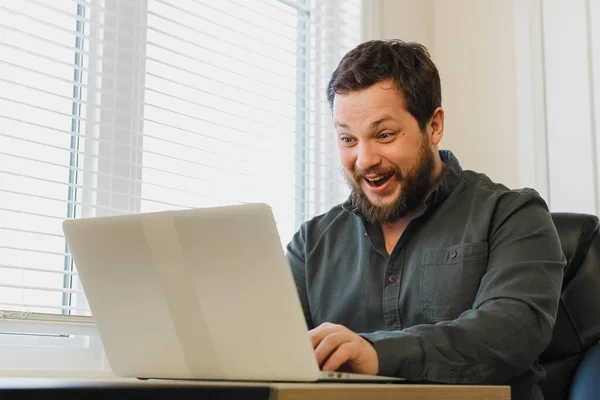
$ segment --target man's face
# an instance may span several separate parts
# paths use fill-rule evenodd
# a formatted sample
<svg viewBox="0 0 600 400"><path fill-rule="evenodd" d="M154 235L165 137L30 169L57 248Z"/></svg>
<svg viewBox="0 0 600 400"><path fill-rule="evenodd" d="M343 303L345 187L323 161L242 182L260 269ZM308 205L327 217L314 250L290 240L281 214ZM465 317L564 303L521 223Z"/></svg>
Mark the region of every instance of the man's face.
<svg viewBox="0 0 600 400"><path fill-rule="evenodd" d="M335 95L333 107L334 121L338 137L338 147L345 177L352 191L351 195L354 206L371 222L392 223L397 221L421 206L430 189L435 168L435 159L428 135L420 129L417 120L407 111L402 97L389 81L382 81L366 89L343 95Z"/></svg>

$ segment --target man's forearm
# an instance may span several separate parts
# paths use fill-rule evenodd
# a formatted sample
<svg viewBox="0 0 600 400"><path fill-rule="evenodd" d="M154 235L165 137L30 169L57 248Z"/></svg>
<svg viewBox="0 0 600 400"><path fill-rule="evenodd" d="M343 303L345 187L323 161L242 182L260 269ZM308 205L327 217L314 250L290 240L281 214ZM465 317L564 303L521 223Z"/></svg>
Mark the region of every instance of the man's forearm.
<svg viewBox="0 0 600 400"><path fill-rule="evenodd" d="M360 335L373 344L378 354L380 375L399 376L412 380L454 383L503 383L512 377L522 373L531 365L551 339L553 321L527 304L520 301L509 299L495 299L484 304L478 309L465 311L459 319L432 325L417 325L401 331L384 331Z"/></svg>

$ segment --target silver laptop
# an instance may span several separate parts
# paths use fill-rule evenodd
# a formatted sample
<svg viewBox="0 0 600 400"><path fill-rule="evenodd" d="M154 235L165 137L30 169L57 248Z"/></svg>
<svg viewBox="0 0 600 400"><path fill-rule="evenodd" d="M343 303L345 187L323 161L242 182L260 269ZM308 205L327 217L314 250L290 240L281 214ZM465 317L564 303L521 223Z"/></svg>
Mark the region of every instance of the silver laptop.
<svg viewBox="0 0 600 400"><path fill-rule="evenodd" d="M123 377L179 379L275 381L311 381L339 379L360 380L388 380L398 379L353 374L321 372L316 361L293 278L270 207L261 203L245 205L86 219L66 220L62 226L113 372Z"/></svg>

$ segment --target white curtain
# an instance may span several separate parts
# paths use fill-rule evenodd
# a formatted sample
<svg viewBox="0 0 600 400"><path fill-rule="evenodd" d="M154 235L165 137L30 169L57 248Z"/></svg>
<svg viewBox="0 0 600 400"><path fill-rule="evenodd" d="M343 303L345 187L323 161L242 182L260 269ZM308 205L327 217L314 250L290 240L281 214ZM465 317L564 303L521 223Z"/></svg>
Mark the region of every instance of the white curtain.
<svg viewBox="0 0 600 400"><path fill-rule="evenodd" d="M543 65L542 70L544 86L545 124L545 148L537 150L546 153L548 200L552 211L579 212L595 214L600 213L600 176L599 172L600 144L598 135L600 126L600 2L593 0L541 0L541 10L543 53Z"/></svg>

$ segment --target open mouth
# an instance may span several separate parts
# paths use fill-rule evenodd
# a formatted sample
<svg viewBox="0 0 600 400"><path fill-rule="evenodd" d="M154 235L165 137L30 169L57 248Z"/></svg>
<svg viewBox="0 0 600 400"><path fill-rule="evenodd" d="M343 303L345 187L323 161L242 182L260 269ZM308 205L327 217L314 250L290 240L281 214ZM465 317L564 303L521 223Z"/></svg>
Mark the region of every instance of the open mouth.
<svg viewBox="0 0 600 400"><path fill-rule="evenodd" d="M364 177L364 179L370 187L379 187L384 185L393 175L391 172L390 174L382 175L371 177Z"/></svg>

